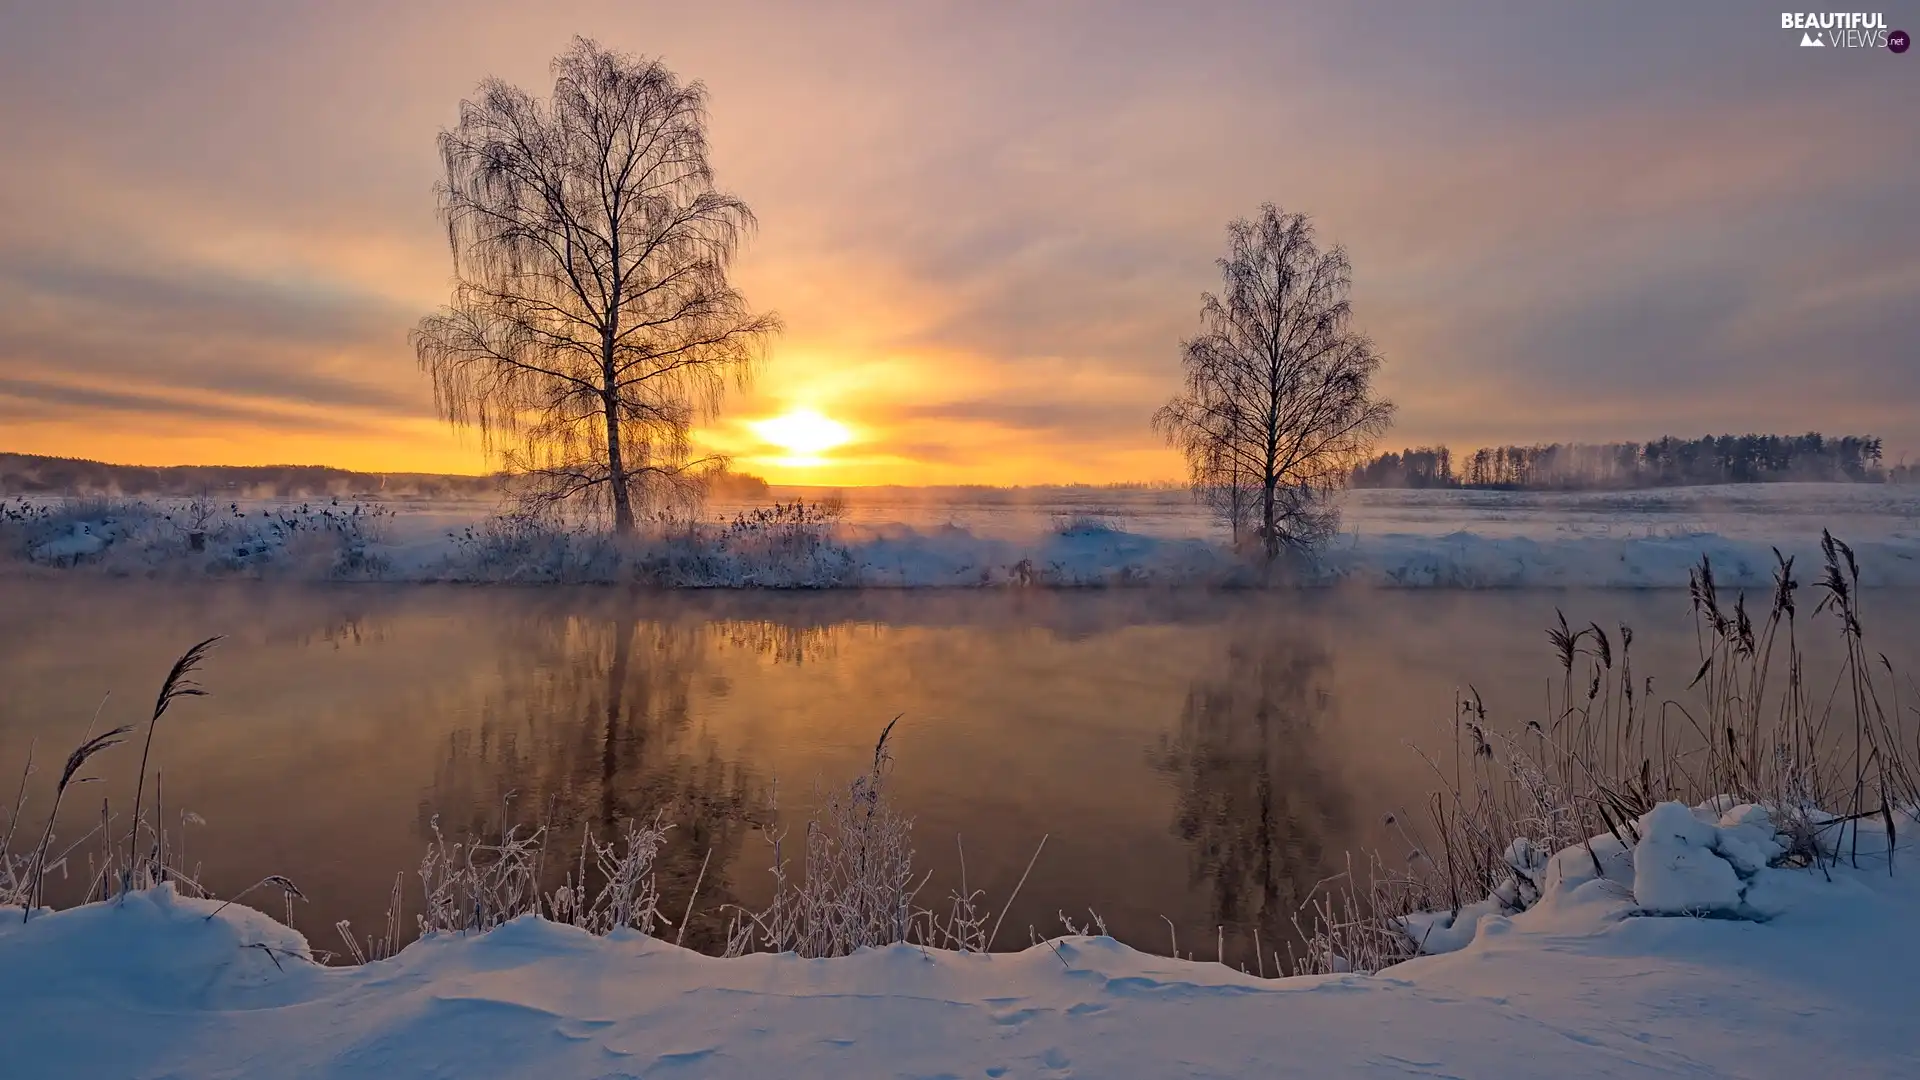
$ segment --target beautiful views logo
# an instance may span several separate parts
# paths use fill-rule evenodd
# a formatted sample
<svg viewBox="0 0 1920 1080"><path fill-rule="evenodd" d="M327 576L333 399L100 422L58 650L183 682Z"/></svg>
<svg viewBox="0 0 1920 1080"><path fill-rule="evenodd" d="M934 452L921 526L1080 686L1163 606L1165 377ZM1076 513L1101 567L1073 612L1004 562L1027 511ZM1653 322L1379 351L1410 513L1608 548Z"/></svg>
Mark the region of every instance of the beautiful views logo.
<svg viewBox="0 0 1920 1080"><path fill-rule="evenodd" d="M1904 53L1910 45L1910 37L1905 31L1889 29L1883 13L1844 12L1796 13L1790 12L1781 14L1781 28L1801 32L1800 47L1885 48L1894 53Z"/></svg>

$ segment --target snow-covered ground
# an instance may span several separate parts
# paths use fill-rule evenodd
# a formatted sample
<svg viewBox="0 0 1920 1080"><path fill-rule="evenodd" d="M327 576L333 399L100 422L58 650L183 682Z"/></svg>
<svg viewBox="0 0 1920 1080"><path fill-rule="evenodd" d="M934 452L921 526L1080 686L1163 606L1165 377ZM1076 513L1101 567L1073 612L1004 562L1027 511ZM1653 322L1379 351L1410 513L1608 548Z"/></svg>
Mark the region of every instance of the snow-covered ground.
<svg viewBox="0 0 1920 1080"><path fill-rule="evenodd" d="M103 508L45 525L9 557L16 563L101 565L117 573L172 575L210 570L296 577L377 577L392 580L625 580L645 576L680 584L919 587L1001 585L1199 584L1229 582L1246 569L1225 549L1220 528L1178 490L1079 489L852 489L828 551L771 560L728 553L673 551L652 560L672 564L668 571L635 571L648 558L616 557L578 542L526 546L474 537L493 509L485 504L396 502L357 530L346 555L275 523L291 513L305 521L333 507L248 503L215 519L226 531L192 552L170 506ZM1855 547L1867 585L1920 585L1920 487L1860 484L1771 484L1596 493L1367 490L1348 494L1343 531L1325 554L1317 579L1403 587L1680 587L1702 555L1711 556L1724 583L1741 587L1769 582L1776 548L1810 563L1825 528ZM722 521L747 507L716 504L708 514Z"/></svg>
<svg viewBox="0 0 1920 1080"><path fill-rule="evenodd" d="M1606 837L1559 854L1541 867L1541 900L1515 917L1483 913L1445 954L1421 957L1380 974L1265 979L1212 964L1145 955L1103 938L1062 938L1015 953L958 955L897 946L821 961L774 954L716 960L630 933L606 939L527 917L480 937L427 939L366 967L322 968L304 961L306 942L259 912L156 892L32 918L0 908L0 1074L22 1077L488 1078L773 1077L1587 1077L1672 1076L1893 1078L1920 1076L1920 1039L1911 1028L1912 982L1920 966L1920 872L1909 840L1890 874L1883 831L1863 825L1859 868L1771 869L1771 831L1746 807L1719 814L1665 804L1640 821L1647 838L1629 849Z"/></svg>

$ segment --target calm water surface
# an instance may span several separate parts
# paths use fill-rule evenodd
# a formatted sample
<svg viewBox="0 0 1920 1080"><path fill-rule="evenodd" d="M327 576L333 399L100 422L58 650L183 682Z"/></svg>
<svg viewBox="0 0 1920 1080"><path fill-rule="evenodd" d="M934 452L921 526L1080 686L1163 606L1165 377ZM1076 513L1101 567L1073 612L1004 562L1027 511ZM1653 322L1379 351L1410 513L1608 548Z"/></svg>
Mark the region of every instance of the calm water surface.
<svg viewBox="0 0 1920 1080"><path fill-rule="evenodd" d="M163 720L156 742L169 816L190 809L189 854L211 889L227 895L271 872L288 874L311 898L294 920L320 948L337 948L336 919L374 931L398 873L417 909L419 859L435 816L450 836L496 830L501 819L550 822L569 851L586 825L604 835L626 819L664 813L676 826L666 860L666 909L682 910L704 857L712 855L688 941L711 947L721 932L720 904L765 900L768 825L802 816L820 785L843 785L870 760L876 733L896 715L892 795L914 819L920 864L934 873L922 900L941 900L956 886L962 845L969 881L1000 905L1043 837L1048 841L1000 936L1004 948L1096 910L1120 939L1164 953L1172 921L1183 948L1210 958L1221 926L1229 963L1251 962L1252 931L1283 948L1293 911L1356 848L1387 842L1381 815L1421 806L1430 783L1409 742L1438 747L1457 691L1472 683L1495 714L1517 724L1539 715L1553 667L1543 632L1559 607L1574 621L1634 625L1636 663L1671 694L1693 673L1694 638L1684 593L1368 591L1265 595L1145 592L690 594L415 586L283 589L254 583L188 587L102 581L0 582L0 786L8 799L30 743L38 743L26 819L38 823L59 765L107 694L101 726L141 720L171 659L199 637L228 634L202 677L211 697L183 701ZM1911 672L1920 621L1913 595L1868 593L1869 644ZM138 752L124 746L99 760L103 783L77 789L61 819L70 837L98 818L102 797L127 806Z"/></svg>

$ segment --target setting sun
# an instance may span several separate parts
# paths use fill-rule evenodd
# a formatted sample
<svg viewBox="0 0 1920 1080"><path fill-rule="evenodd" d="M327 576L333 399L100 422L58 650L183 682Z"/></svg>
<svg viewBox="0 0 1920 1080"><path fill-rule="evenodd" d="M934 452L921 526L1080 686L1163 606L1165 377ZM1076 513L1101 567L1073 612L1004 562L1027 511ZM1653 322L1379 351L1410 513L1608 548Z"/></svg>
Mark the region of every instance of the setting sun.
<svg viewBox="0 0 1920 1080"><path fill-rule="evenodd" d="M848 443L852 438L852 433L846 426L812 409L795 408L782 415L748 424L755 434L769 443L786 451L795 460L815 460L826 451Z"/></svg>

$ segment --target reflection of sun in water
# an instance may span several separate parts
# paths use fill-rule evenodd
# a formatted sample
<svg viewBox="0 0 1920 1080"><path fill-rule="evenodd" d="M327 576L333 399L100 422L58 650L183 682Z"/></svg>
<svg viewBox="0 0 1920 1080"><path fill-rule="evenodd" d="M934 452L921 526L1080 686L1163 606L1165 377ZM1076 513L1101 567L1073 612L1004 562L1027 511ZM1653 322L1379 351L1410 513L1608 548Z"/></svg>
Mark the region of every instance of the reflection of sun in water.
<svg viewBox="0 0 1920 1080"><path fill-rule="evenodd" d="M782 415L750 423L749 427L762 439L786 451L789 456L781 463L792 465L811 465L822 464L822 453L851 441L852 433L846 426L810 408L795 408Z"/></svg>

